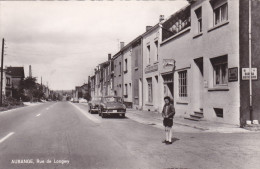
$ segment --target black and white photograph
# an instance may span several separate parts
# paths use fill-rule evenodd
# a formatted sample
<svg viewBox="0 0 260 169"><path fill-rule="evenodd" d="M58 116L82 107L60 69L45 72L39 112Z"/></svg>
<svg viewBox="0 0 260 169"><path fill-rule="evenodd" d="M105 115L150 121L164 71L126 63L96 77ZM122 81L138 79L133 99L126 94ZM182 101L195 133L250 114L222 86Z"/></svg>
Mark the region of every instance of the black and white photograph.
<svg viewBox="0 0 260 169"><path fill-rule="evenodd" d="M0 43L1 47L0 86L0 169L260 169L260 71L260 0L88 0L0 0Z"/></svg>

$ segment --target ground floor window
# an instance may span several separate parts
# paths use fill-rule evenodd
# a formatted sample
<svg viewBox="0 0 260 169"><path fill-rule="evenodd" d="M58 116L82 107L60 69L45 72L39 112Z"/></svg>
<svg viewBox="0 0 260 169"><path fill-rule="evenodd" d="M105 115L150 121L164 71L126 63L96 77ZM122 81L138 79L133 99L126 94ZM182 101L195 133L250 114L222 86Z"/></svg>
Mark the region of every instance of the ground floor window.
<svg viewBox="0 0 260 169"><path fill-rule="evenodd" d="M153 102L153 97L152 84L152 78L147 78L148 90L148 102L151 103Z"/></svg>
<svg viewBox="0 0 260 169"><path fill-rule="evenodd" d="M125 84L124 93L124 97L127 98L128 96L128 86L129 85Z"/></svg>
<svg viewBox="0 0 260 169"><path fill-rule="evenodd" d="M226 56L215 57L217 58L212 58L211 61L213 68L213 74L214 86L216 86L227 85L228 81L228 69L227 56L225 55Z"/></svg>
<svg viewBox="0 0 260 169"><path fill-rule="evenodd" d="M187 70L182 71L178 72L179 88L179 97L184 98L182 97L186 97L188 96L187 91Z"/></svg>

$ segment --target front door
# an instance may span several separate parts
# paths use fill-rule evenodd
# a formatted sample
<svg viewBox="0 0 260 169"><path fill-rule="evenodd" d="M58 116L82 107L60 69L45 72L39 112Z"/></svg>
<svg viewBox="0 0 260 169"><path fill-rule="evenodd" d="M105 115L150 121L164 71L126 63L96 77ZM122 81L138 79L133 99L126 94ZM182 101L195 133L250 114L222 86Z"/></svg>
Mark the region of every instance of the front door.
<svg viewBox="0 0 260 169"><path fill-rule="evenodd" d="M194 103L194 107L196 110L204 108L203 107L203 76L203 57L199 57L201 58L194 59L195 64L194 69L193 76L194 76L193 80L194 84L193 83L194 90L194 94L195 98Z"/></svg>

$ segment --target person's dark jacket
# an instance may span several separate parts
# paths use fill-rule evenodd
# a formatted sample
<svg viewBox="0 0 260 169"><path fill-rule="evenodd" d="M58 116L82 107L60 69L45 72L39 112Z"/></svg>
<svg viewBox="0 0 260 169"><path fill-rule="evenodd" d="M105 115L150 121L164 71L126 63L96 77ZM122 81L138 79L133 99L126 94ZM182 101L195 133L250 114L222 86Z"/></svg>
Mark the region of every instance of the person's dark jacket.
<svg viewBox="0 0 260 169"><path fill-rule="evenodd" d="M169 105L165 104L162 111L162 115L164 118L168 118L173 119L173 118L175 114L175 109L173 105L174 104L167 104ZM166 112L166 108L167 106L168 110Z"/></svg>

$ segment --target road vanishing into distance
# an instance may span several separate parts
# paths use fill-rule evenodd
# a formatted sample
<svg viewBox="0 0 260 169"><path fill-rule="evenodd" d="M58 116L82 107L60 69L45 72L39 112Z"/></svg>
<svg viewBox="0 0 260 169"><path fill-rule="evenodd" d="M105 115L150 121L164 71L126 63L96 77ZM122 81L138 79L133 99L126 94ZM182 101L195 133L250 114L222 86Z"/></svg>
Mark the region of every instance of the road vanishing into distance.
<svg viewBox="0 0 260 169"><path fill-rule="evenodd" d="M142 124L132 119L126 113L126 118L116 117L101 118L98 114L89 114L87 104L74 103L68 102L48 102L33 106L29 106L5 112L0 112L0 169L92 169L157 169L180 168L222 168L234 169L251 168L259 168L260 164L260 141L260 133L205 133L200 131L195 132L187 128L186 132L174 130L172 145L166 145L161 142L164 138L164 132L162 128L151 125ZM186 128L179 126L174 126L174 128Z"/></svg>

